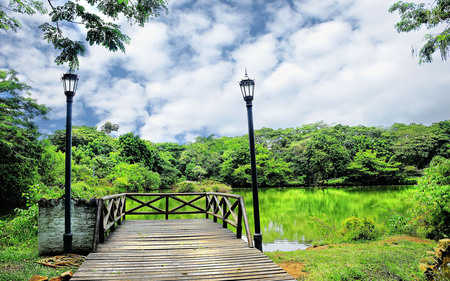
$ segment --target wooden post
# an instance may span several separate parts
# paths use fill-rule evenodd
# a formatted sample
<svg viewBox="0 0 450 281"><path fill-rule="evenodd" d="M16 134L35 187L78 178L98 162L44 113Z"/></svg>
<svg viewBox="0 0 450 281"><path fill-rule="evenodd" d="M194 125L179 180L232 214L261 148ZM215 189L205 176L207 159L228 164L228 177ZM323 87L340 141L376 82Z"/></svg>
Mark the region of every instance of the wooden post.
<svg viewBox="0 0 450 281"><path fill-rule="evenodd" d="M218 209L216 204L217 204L215 199L214 197L217 195L213 195L213 197L214 198L211 198L215 200L212 200L213 214L213 221L217 223L217 216L216 218L217 211Z"/></svg>
<svg viewBox="0 0 450 281"><path fill-rule="evenodd" d="M100 232L101 224L100 222L102 210L102 199L98 199L97 202L97 209L95 225L94 234L93 244L92 246L93 252L95 252L97 251L97 247L100 241L100 236L99 238Z"/></svg>
<svg viewBox="0 0 450 281"><path fill-rule="evenodd" d="M123 197L119 197L118 200L117 209L117 213L119 218L118 223L117 221L118 226L122 224L122 220L123 208Z"/></svg>
<svg viewBox="0 0 450 281"><path fill-rule="evenodd" d="M206 219L210 218L209 217L208 215L209 205L209 195L205 195L206 200L205 213Z"/></svg>
<svg viewBox="0 0 450 281"><path fill-rule="evenodd" d="M113 223L110 229L111 232L115 231L116 227L115 218L116 220L116 208L114 200L116 199L111 199L109 202L110 205L111 203L110 214L112 217L112 221Z"/></svg>
<svg viewBox="0 0 450 281"><path fill-rule="evenodd" d="M127 219L126 218L126 203L127 199L126 201L127 196L125 194L124 196L123 211L123 220Z"/></svg>
<svg viewBox="0 0 450 281"><path fill-rule="evenodd" d="M237 220L236 235L237 238L240 239L242 238L242 210L241 203L240 201L244 199L241 197L237 200L239 201L238 210Z"/></svg>
<svg viewBox="0 0 450 281"><path fill-rule="evenodd" d="M223 212L222 216L223 224L223 228L227 228L227 224L225 220L226 219L225 216L227 208L227 206L226 201L224 197L222 197L222 203L223 201L222 206L223 204L222 208Z"/></svg>
<svg viewBox="0 0 450 281"><path fill-rule="evenodd" d="M98 223L99 230L98 228L99 234L99 242L101 243L105 242L105 238L104 223L104 217L103 213L104 203L103 199L99 199L99 204L97 217Z"/></svg>
<svg viewBox="0 0 450 281"><path fill-rule="evenodd" d="M165 213L166 211L165 215L165 219L168 220L169 216L169 196L166 196L166 207L165 211L166 209Z"/></svg>

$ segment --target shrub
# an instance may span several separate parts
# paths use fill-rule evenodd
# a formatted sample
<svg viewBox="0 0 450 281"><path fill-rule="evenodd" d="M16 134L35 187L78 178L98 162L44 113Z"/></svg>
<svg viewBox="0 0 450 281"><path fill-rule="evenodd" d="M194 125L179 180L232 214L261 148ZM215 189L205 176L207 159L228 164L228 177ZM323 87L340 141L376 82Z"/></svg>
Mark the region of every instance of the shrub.
<svg viewBox="0 0 450 281"><path fill-rule="evenodd" d="M201 187L200 185L201 190L206 191L224 193L230 193L232 190L231 186L227 185L217 181L211 180L203 180L201 183Z"/></svg>
<svg viewBox="0 0 450 281"><path fill-rule="evenodd" d="M197 192L198 190L197 184L196 182L188 181L185 181L177 183L174 187L175 191L175 192L186 193L193 192Z"/></svg>
<svg viewBox="0 0 450 281"><path fill-rule="evenodd" d="M353 216L346 219L342 224L342 228L340 231L340 233L346 241L372 240L376 237L375 223L372 219L364 218L358 218Z"/></svg>
<svg viewBox="0 0 450 281"><path fill-rule="evenodd" d="M231 186L226 185L220 182L212 180L204 180L200 182L188 181L183 181L176 184L173 189L176 192L186 193L191 192L211 192L230 193L232 189Z"/></svg>
<svg viewBox="0 0 450 281"><path fill-rule="evenodd" d="M414 205L413 212L415 224L418 228L418 232L428 238L433 239L440 239L450 237L450 159L446 159L442 157L436 157L431 161L429 168L425 169L423 177L418 180L418 189L413 198Z"/></svg>
<svg viewBox="0 0 450 281"><path fill-rule="evenodd" d="M0 245L9 246L15 245L19 245L25 243L32 243L35 241L34 238L37 237L38 231L38 207L36 203L25 209L16 209L14 218L4 221L0 220Z"/></svg>

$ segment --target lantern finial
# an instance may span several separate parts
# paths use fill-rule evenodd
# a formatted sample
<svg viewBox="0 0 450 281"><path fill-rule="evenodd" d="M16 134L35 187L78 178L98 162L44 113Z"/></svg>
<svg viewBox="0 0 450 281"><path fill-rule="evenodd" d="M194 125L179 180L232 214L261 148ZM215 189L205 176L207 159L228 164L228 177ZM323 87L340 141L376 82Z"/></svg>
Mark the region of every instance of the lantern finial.
<svg viewBox="0 0 450 281"><path fill-rule="evenodd" d="M255 85L254 80L249 78L247 74L247 70L245 67L245 77L239 83L243 97L245 101L249 101L253 100L254 92L254 87Z"/></svg>

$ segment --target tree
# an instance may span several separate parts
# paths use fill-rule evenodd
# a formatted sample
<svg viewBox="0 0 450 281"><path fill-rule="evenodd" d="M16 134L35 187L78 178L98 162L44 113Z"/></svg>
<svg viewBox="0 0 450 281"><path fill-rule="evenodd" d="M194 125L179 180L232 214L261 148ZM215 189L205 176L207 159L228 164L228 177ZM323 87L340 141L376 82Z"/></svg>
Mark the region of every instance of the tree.
<svg viewBox="0 0 450 281"><path fill-rule="evenodd" d="M0 183L0 197L6 201L6 204L17 205L22 203L22 193L26 192L29 186L33 184L38 179L37 170L38 163L43 149L42 144L38 139L40 135L37 127L35 123L35 118L40 117L45 117L49 109L43 105L38 104L35 99L30 98L30 86L24 83L21 83L17 77L17 72L13 70L5 71L0 71Z"/></svg>
<svg viewBox="0 0 450 281"><path fill-rule="evenodd" d="M85 44L81 41L76 41L68 37L63 34L63 27L67 27L73 25L82 25L86 31L85 41L91 45L95 44L103 46L110 51L115 52L119 50L125 53L125 44L129 43L130 38L126 35L122 33L120 25L116 24L120 17L125 17L132 24L136 24L142 26L152 18L158 16L161 10L167 11L167 0L147 0L129 1L107 0L88 0L89 7L85 7L78 1L73 1L69 0L60 6L55 6L51 0L49 0L51 23L43 23L38 27L44 32L44 39L53 45L56 49L61 50L60 54L56 57L55 62L58 66L67 63L71 69L79 69L79 55L84 55L85 51ZM6 12L15 12L32 15L37 12L43 13L47 12L41 1L25 0L26 1L10 0L9 7L0 6L0 28L4 30L12 29L14 31L20 28L20 22L16 19L9 16ZM111 19L111 22L105 21L106 18Z"/></svg>
<svg viewBox="0 0 450 281"><path fill-rule="evenodd" d="M369 150L365 151L361 151L357 153L354 159L348 166L349 176L349 182L353 184L371 185L394 184L401 183L401 177L399 173L399 168L401 164L397 162L392 162L394 163L387 162L385 157L378 157L375 152Z"/></svg>
<svg viewBox="0 0 450 281"><path fill-rule="evenodd" d="M0 4L0 29L7 31L10 29L14 32L16 32L21 28L21 23L15 18L9 15L8 15L6 11L16 13L26 14L29 15L33 15L37 12L44 14L48 11L46 9L43 5L43 2L30 0L10 0L7 7Z"/></svg>
<svg viewBox="0 0 450 281"><path fill-rule="evenodd" d="M131 164L140 163L144 164L146 167L153 171L155 167L155 158L157 151L148 143L144 140L137 136L132 133L128 133L119 137L119 142L120 152L123 157Z"/></svg>
<svg viewBox="0 0 450 281"><path fill-rule="evenodd" d="M109 134L113 131L118 131L119 129L119 125L117 124L113 124L109 121L106 122L106 123L101 126L101 131L106 132L104 133Z"/></svg>
<svg viewBox="0 0 450 281"><path fill-rule="evenodd" d="M388 11L392 13L398 11L402 19L395 26L398 32L409 32L414 30L418 30L424 26L428 29L436 28L441 25L444 25L444 30L433 34L425 34L425 40L426 42L419 51L419 64L432 62L432 56L438 49L442 60L447 60L450 49L450 30L449 26L450 22L450 1L446 0L436 0L426 8L426 3L416 4L409 2L405 2L400 1L392 5ZM413 46L413 53L416 52Z"/></svg>
<svg viewBox="0 0 450 281"><path fill-rule="evenodd" d="M393 152L393 156L395 160L409 166L414 166L420 169L425 168L430 162L435 155L438 145L438 137L429 127L419 124L412 124L408 125L396 123L391 128L390 135L395 138L395 139L391 145Z"/></svg>
<svg viewBox="0 0 450 281"><path fill-rule="evenodd" d="M83 146L87 145L91 143L95 140L101 138L103 138L107 135L103 132L97 131L97 127L79 126L73 126L72 131L72 146L74 147ZM66 133L65 129L61 129L56 131L49 139L53 145L57 146L59 152L60 151L65 152L66 140Z"/></svg>

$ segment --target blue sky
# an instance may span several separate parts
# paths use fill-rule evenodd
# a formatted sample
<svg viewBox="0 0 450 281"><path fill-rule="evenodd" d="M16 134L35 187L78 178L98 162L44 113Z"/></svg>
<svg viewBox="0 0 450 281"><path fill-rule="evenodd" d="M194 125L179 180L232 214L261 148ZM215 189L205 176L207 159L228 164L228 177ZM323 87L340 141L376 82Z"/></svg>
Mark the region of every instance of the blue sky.
<svg viewBox="0 0 450 281"><path fill-rule="evenodd" d="M86 55L80 59L79 87L74 104L74 125L99 126L108 121L119 124L119 134L132 132L154 142L187 142L200 135L234 136L245 134L247 130L246 111L238 84L246 68L250 77L255 79L254 121L255 127L286 128L322 121L331 124L378 126L389 126L396 122L429 124L449 119L449 62L441 62L437 55L433 64L418 65L418 58L411 56L411 46L420 47L426 30L400 35L393 29L399 15L388 13L388 8L396 0L361 0L241 1L171 0L169 4L169 12L151 21L143 28L131 26L124 21L122 28L131 38L126 54L112 53L100 46L88 46ZM45 16L38 15L31 17L22 17L23 28L17 33L0 32L0 69L17 69L23 80L33 87L32 94L39 102L51 107L50 120L40 123L43 132L51 132L65 127L65 100L59 78L68 69L54 64L56 53L43 39L37 26L47 20ZM83 39L82 27L69 31L75 36Z"/></svg>

